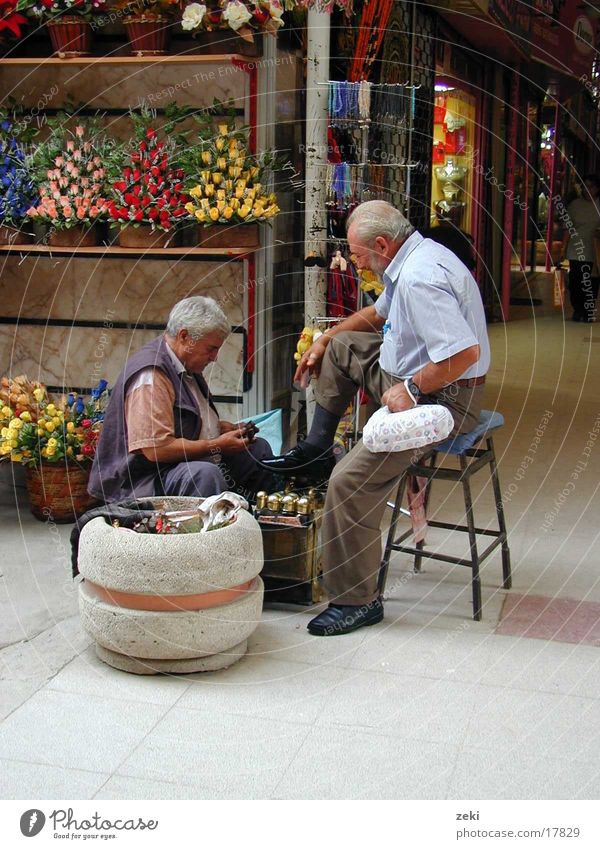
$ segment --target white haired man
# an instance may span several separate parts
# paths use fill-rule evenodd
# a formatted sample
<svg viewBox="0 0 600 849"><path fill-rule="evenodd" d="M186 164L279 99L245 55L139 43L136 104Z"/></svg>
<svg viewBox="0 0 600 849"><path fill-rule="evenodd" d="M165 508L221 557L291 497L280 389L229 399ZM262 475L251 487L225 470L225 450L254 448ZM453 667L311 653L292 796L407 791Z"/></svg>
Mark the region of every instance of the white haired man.
<svg viewBox="0 0 600 849"><path fill-rule="evenodd" d="M112 391L90 477L89 492L106 503L156 495L207 496L230 490L252 497L257 490L273 485L273 475L256 465L255 460L272 456L268 442L254 438L254 429L244 424L237 425L220 420L202 373L207 366L216 360L221 346L230 333L230 326L224 313L213 299L197 296L178 301L170 313L165 333L148 343L128 360Z"/></svg>
<svg viewBox="0 0 600 849"><path fill-rule="evenodd" d="M410 463L429 452L430 448L394 453L370 453L361 442L335 467L331 448L337 424L359 387L364 387L373 400L395 412L409 409L420 402L440 403L451 411L455 425L453 434L469 431L478 423L485 375L490 359L484 311L476 282L458 258L445 247L421 236L401 213L385 201L369 201L357 207L348 219L348 241L359 266L381 273L386 287L376 303L354 314L321 335L299 362L295 381L307 370L316 377L316 409L308 437L285 455L262 462L263 466L279 473L324 479L333 470L328 486L322 530L324 581L331 604L307 625L310 633L321 636L344 634L383 619L383 606L376 588L381 555L381 523L387 500L399 477Z"/></svg>

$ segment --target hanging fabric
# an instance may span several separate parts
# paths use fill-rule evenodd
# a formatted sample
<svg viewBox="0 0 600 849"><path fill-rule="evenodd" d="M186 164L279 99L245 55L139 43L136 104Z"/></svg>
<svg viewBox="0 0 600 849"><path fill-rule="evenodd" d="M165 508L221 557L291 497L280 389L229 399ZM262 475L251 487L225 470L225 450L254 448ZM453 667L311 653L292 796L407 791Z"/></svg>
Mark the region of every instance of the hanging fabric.
<svg viewBox="0 0 600 849"><path fill-rule="evenodd" d="M365 0L360 20L358 37L356 42L355 51L350 73L350 81L357 81L368 79L372 65L377 56L382 43L393 6L395 0Z"/></svg>

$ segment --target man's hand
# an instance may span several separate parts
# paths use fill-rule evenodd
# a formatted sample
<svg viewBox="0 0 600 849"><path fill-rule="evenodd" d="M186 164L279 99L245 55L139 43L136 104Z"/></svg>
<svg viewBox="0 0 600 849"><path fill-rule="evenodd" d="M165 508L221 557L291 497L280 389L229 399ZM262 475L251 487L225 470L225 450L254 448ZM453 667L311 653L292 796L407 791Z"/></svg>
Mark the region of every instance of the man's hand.
<svg viewBox="0 0 600 849"><path fill-rule="evenodd" d="M322 360L331 337L324 334L322 334L303 355L299 362L293 379L295 383L300 383L303 373L308 370L309 374L318 377L320 373Z"/></svg>
<svg viewBox="0 0 600 849"><path fill-rule="evenodd" d="M249 434L246 424L244 424L224 433L214 440L213 445L225 456L240 453L248 448L252 440Z"/></svg>
<svg viewBox="0 0 600 849"><path fill-rule="evenodd" d="M398 412L408 410L414 408L414 402L405 387L403 383L398 383L393 386L382 395L382 404L388 407L391 412Z"/></svg>

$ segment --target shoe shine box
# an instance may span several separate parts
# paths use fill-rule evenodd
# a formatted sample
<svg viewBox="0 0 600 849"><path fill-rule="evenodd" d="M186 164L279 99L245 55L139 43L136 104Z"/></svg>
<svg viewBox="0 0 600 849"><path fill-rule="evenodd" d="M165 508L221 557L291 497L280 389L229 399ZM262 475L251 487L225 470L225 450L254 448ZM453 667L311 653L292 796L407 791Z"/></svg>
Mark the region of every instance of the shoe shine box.
<svg viewBox="0 0 600 849"><path fill-rule="evenodd" d="M264 565L261 575L265 584L265 603L274 602L284 602L304 604L316 603L320 600L322 591L319 579L321 571L319 543L319 532L323 511L319 507L301 522L290 522L287 516L279 514L257 514L256 517L261 527L264 551Z"/></svg>

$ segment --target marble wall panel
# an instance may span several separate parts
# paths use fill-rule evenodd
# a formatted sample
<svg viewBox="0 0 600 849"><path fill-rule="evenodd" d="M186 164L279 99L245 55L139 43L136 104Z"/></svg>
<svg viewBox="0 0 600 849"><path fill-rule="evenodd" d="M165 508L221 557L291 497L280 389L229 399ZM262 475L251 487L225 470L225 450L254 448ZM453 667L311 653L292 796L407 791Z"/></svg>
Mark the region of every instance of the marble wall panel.
<svg viewBox="0 0 600 849"><path fill-rule="evenodd" d="M156 335L153 331L46 327L1 325L0 330L0 373L15 375L24 373L33 379L55 386L93 386L103 377L113 385L128 357ZM243 338L241 334L232 334L226 341L220 353L218 362L207 369L206 376L213 394L238 397L242 392Z"/></svg>
<svg viewBox="0 0 600 849"><path fill-rule="evenodd" d="M215 97L221 100L233 99L237 107L242 108L245 102L246 74L231 64L202 64L191 61L179 64L135 65L47 66L9 66L1 69L0 80L3 93L30 107L59 108L69 99L93 108L120 107L124 108L137 107L144 103L153 108L162 108L170 102L199 107L210 104Z"/></svg>
<svg viewBox="0 0 600 849"><path fill-rule="evenodd" d="M0 301L3 315L36 318L71 319L103 322L108 317L113 321L157 323L165 321L174 303L185 297L202 294L213 298L219 303L233 326L243 323L244 297L244 279L243 262L204 262L170 260L140 261L118 258L85 258L47 257L10 255L0 258Z"/></svg>

